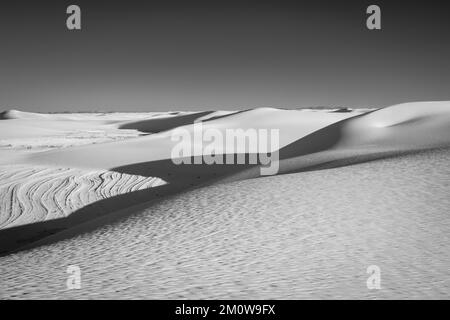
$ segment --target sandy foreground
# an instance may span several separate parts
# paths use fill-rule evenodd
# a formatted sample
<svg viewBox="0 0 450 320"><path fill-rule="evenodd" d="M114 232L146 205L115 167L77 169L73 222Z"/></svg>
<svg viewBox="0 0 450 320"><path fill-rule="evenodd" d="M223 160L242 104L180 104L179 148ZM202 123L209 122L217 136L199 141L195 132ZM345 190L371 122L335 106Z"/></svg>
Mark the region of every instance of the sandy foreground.
<svg viewBox="0 0 450 320"><path fill-rule="evenodd" d="M0 125L0 298L235 298L239 299L360 298L448 298L450 294L450 166L450 102L416 102L397 105L377 110L357 110L346 112L331 110L288 110L264 108L235 112L205 112L73 114L37 114L14 111L2 112ZM170 139L173 131L180 127L193 131L193 121L202 121L203 127L224 130L231 128L280 129L279 175L260 177L259 165L175 165L170 157L175 142ZM82 270L82 289L68 291L66 267L77 264ZM369 290L366 285L369 265L378 265L381 271L381 290Z"/></svg>

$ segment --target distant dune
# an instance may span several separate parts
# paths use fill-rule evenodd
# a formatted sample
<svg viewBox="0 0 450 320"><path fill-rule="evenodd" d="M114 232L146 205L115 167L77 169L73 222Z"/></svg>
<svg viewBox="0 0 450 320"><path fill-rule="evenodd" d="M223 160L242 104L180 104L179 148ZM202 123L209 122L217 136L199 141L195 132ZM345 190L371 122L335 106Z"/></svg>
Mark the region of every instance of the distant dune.
<svg viewBox="0 0 450 320"><path fill-rule="evenodd" d="M8 110L1 112L0 113L0 120L25 119L43 119L48 118L46 114L37 113L25 112L17 110L11 109L12 110Z"/></svg>
<svg viewBox="0 0 450 320"><path fill-rule="evenodd" d="M88 168L109 169L145 162L170 159L172 149L177 142L171 140L171 135L176 128L145 136L135 139L100 145L93 145L61 150L45 153L32 154L23 162L39 163L45 165L58 165ZM220 130L224 133L226 129L235 129L240 128L245 130L250 128L261 129L280 129L280 147L285 146L332 123L360 114L360 112L348 113L335 113L315 111L283 110L271 108L259 108L207 120L203 124L204 129L213 128ZM171 127L175 117L169 117L158 120L158 126ZM193 132L194 125L186 124L182 127ZM150 125L154 122L150 119L146 124ZM192 123L197 117L191 117ZM202 154L191 154L197 156ZM165 124L161 124L164 120Z"/></svg>

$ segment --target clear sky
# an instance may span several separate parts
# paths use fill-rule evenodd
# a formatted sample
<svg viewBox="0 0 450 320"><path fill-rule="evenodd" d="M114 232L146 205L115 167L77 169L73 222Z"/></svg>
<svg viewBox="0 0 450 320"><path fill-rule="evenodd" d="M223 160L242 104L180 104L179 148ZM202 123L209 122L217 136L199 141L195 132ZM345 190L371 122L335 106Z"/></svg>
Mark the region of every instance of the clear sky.
<svg viewBox="0 0 450 320"><path fill-rule="evenodd" d="M263 0L255 1L214 0L204 1L189 0L179 1L2 1L0 8L0 110L13 108L30 111L148 111L173 110L237 109L262 106L276 106L289 108L325 105L333 106L378 107L409 101L426 100L450 100L450 10L444 1L300 1ZM66 27L66 6L77 3L82 9L82 31L69 31ZM369 31L366 27L366 9L369 4L378 4L382 11L382 31Z"/></svg>

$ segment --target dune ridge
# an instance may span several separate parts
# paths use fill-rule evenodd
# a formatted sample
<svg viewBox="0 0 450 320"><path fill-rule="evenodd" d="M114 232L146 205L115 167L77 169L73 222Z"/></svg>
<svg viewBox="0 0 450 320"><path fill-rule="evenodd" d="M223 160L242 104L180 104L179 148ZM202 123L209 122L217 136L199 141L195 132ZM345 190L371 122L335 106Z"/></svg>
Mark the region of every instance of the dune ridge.
<svg viewBox="0 0 450 320"><path fill-rule="evenodd" d="M137 129L152 132L159 128L156 133L125 140L93 145L78 146L43 152L29 153L15 162L24 166L35 165L48 168L61 167L84 171L111 171L123 175L153 178L157 177L168 183L168 194L202 186L260 177L260 165L175 165L170 157L175 142L171 141L171 134L180 127L193 132L193 121L203 120L204 129L212 128L223 131L230 128L251 129L280 129L279 170L278 174L283 174L331 168L440 148L450 147L450 101L405 103L376 110L341 112L310 110L288 110L272 108L261 108L229 113L213 113L207 112L161 116L156 119L145 119L141 121L125 121L129 125L126 130ZM141 202L150 206L157 194L150 194ZM190 157L200 157L204 154L192 153ZM124 122L118 121L114 126L123 126ZM248 153L247 150L238 150L237 153ZM6 193L14 197L12 190ZM35 194L42 193L39 188Z"/></svg>
<svg viewBox="0 0 450 320"><path fill-rule="evenodd" d="M0 112L0 120L24 119L44 119L48 117L48 115L40 113L38 113L26 112L13 109L9 109L11 110L7 110Z"/></svg>
<svg viewBox="0 0 450 320"><path fill-rule="evenodd" d="M287 111L268 108L258 109L230 115L223 119L214 120L204 125L224 130L230 128L280 128L279 174L336 167L439 148L450 147L450 102L442 102L421 102L400 104L368 112L348 114L334 113L295 111ZM260 177L260 165L236 165L231 168L224 165L214 167L216 182L223 182ZM182 169L171 169L170 160L164 161L139 161L112 168L112 170L132 174L152 174L166 167L179 173ZM206 169L187 165L185 174L191 173L193 181ZM330 114L340 116L335 118L327 118ZM211 179L211 175L202 175L207 179ZM171 135L169 130L164 136ZM140 140L142 146L146 141Z"/></svg>
<svg viewBox="0 0 450 320"><path fill-rule="evenodd" d="M280 159L284 160L328 151L326 162L334 155L338 157L345 152L364 155L394 150L400 151L425 149L448 145L450 141L449 127L450 123L450 102L426 102L424 103L406 103L368 112L358 112L338 113L321 111L283 110L272 108L260 108L231 114L207 121L203 125L204 130L212 128L225 132L226 129L280 129ZM170 159L172 149L176 143L170 139L177 127L158 133L133 139L105 144L83 146L43 153L32 154L22 161L49 165L105 169L114 170L118 168L157 161ZM193 133L194 124L186 124L181 127ZM247 153L247 150L238 150L237 153ZM190 156L202 156L194 153ZM93 157L93 153L99 156Z"/></svg>
<svg viewBox="0 0 450 320"><path fill-rule="evenodd" d="M178 143L170 139L175 130L182 128L187 130L193 134L194 125L190 123L157 133L123 141L117 141L105 144L80 146L59 150L32 154L22 159L22 163L38 163L44 165L53 165L86 168L110 169L139 163L171 159L172 148ZM283 147L330 124L358 115L364 112L338 113L302 110L285 110L273 108L259 108L230 114L210 119L202 124L205 131L211 128L219 130L224 133L226 129L280 129L280 147ZM175 118L166 118L163 127L170 127ZM237 150L237 153L246 153L245 149ZM202 154L191 153L192 156L201 156ZM154 123L150 119L147 125ZM144 129L151 131L149 127Z"/></svg>

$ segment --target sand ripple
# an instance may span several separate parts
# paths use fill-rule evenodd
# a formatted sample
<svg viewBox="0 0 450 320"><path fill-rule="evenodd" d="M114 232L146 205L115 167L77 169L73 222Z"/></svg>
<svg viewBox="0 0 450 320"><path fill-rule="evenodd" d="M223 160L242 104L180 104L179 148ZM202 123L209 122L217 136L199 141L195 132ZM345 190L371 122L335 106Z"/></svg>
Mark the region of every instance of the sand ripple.
<svg viewBox="0 0 450 320"><path fill-rule="evenodd" d="M450 169L448 165L449 151L435 151L332 169L281 175L217 185L194 190L165 199L113 223L102 223L99 228L49 245L0 257L0 299L135 299L275 299L332 298L447 299L450 295L450 222L449 207ZM70 264L81 267L81 290L69 290L66 285L68 275L65 271ZM381 270L381 290L369 290L366 285L368 265L377 265Z"/></svg>
<svg viewBox="0 0 450 320"><path fill-rule="evenodd" d="M161 179L154 177L146 177L102 170L93 171L71 168L53 168L16 165L14 166L0 166L0 229L42 221L66 217L77 210L93 202L118 195L161 185L166 183Z"/></svg>

